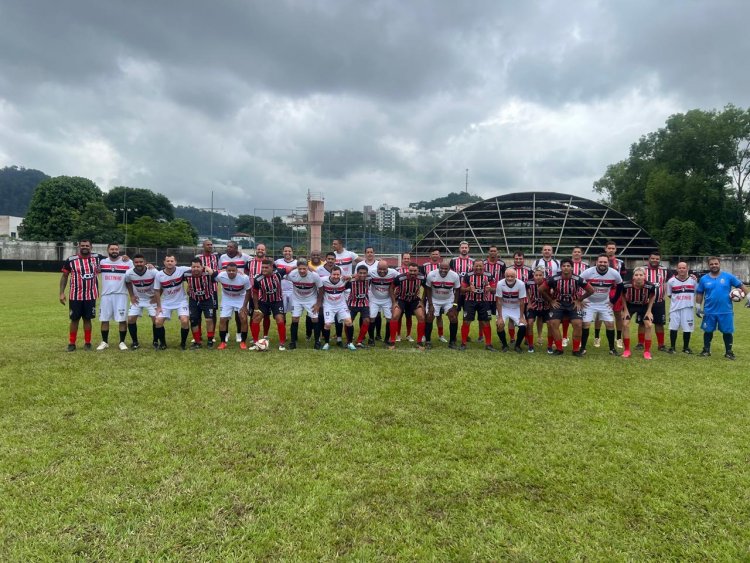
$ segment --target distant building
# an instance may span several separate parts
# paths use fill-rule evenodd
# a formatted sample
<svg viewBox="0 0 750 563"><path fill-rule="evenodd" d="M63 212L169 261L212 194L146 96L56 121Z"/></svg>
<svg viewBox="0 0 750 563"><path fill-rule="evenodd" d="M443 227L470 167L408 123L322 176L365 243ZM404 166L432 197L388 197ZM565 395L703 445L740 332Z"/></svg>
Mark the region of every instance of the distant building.
<svg viewBox="0 0 750 563"><path fill-rule="evenodd" d="M24 217L20 217L3 215L4 216L0 216L0 236L16 239L20 238L19 235L19 229Z"/></svg>
<svg viewBox="0 0 750 563"><path fill-rule="evenodd" d="M376 225L378 230L383 231L389 230L394 232L396 228L396 222L398 214L398 208L383 203L376 211Z"/></svg>
<svg viewBox="0 0 750 563"><path fill-rule="evenodd" d="M377 214L371 205L367 205L363 207L363 219L365 224L371 224L375 223Z"/></svg>

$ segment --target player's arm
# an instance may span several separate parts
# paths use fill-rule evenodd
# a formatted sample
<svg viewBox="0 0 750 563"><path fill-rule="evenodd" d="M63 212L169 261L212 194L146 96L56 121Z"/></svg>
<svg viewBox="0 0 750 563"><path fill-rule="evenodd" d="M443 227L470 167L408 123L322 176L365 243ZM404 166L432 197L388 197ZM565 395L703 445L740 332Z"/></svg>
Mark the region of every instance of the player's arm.
<svg viewBox="0 0 750 563"><path fill-rule="evenodd" d="M389 296L391 300L391 304L392 308L396 308L396 285L395 281L390 284L389 289Z"/></svg>
<svg viewBox="0 0 750 563"><path fill-rule="evenodd" d="M624 288L623 281L615 285L614 292L610 297L610 304L613 305L617 303L623 292Z"/></svg>
<svg viewBox="0 0 750 563"><path fill-rule="evenodd" d="M321 286L318 290L317 300L316 305L318 312L321 308L323 303L324 294L325 292L323 287Z"/></svg>
<svg viewBox="0 0 750 563"><path fill-rule="evenodd" d="M644 316L644 318L646 318L651 321L653 321L653 319L652 308L655 301L656 295L656 288L654 288L654 290L651 295L649 299L646 312Z"/></svg>
<svg viewBox="0 0 750 563"><path fill-rule="evenodd" d="M432 288L429 286L425 284L423 292L423 300L427 305L430 310L434 310L432 308L433 305L432 300Z"/></svg>
<svg viewBox="0 0 750 563"><path fill-rule="evenodd" d="M68 280L69 276L69 272L64 270L63 271L60 279L59 286L60 291L59 296L59 300L62 305L66 305L66 293L65 295Z"/></svg>
<svg viewBox="0 0 750 563"><path fill-rule="evenodd" d="M495 299L495 303L498 322L502 319L502 301L501 297L496 294Z"/></svg>
<svg viewBox="0 0 750 563"><path fill-rule="evenodd" d="M161 312L162 307L161 302L161 291L157 291L159 292L154 292L154 296L153 301L156 307L157 314Z"/></svg>
<svg viewBox="0 0 750 563"><path fill-rule="evenodd" d="M139 299L133 289L132 284L130 281L126 280L125 285L129 295L131 303L134 305L138 305Z"/></svg>
<svg viewBox="0 0 750 563"><path fill-rule="evenodd" d="M551 308L555 309L559 308L559 304L557 300L552 297L549 286L545 280L539 288L539 292L543 299L549 304Z"/></svg>

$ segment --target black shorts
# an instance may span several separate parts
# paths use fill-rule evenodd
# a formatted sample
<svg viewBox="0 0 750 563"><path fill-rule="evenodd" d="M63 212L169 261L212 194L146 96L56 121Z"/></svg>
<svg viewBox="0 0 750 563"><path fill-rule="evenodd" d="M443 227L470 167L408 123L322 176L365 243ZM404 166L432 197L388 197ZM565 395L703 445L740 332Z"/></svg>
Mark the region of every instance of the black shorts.
<svg viewBox="0 0 750 563"><path fill-rule="evenodd" d="M548 320L563 320L566 318L572 321L575 320L583 320L583 311L576 309L573 304L560 304L560 307L556 309L550 309L548 313Z"/></svg>
<svg viewBox="0 0 750 563"><path fill-rule="evenodd" d="M485 321L489 321L491 317L490 308L491 303L484 301L478 301L466 300L463 307L464 313L463 317L464 321L470 322L474 320L475 314L479 322Z"/></svg>
<svg viewBox="0 0 750 563"><path fill-rule="evenodd" d="M525 312L525 317L527 321L532 322L536 319L539 318L543 319L546 323L549 317L549 309L527 309Z"/></svg>
<svg viewBox="0 0 750 563"><path fill-rule="evenodd" d="M666 311L665 300L660 302L655 302L652 306L653 324L662 326L666 324Z"/></svg>
<svg viewBox="0 0 750 563"><path fill-rule="evenodd" d="M91 320L95 318L96 314L96 300L69 300L69 316L72 321L77 321L82 318L85 320Z"/></svg>
<svg viewBox="0 0 750 563"><path fill-rule="evenodd" d="M209 298L209 299L198 301L191 299L189 301L189 313L191 326L196 326L200 324L202 315L207 319L213 319L216 309L213 302L213 299Z"/></svg>
<svg viewBox="0 0 750 563"><path fill-rule="evenodd" d="M270 301L272 302L260 301L259 304L259 308L265 317L271 315L273 316L280 315L284 315L283 299L280 301Z"/></svg>
<svg viewBox="0 0 750 563"><path fill-rule="evenodd" d="M401 310L401 314L406 316L410 316L415 314L416 310L422 307L422 303L420 299L410 300L412 301L406 301L398 299L396 303L398 308Z"/></svg>
<svg viewBox="0 0 750 563"><path fill-rule="evenodd" d="M360 316L360 320L363 321L369 318L370 313L369 306L363 307L349 307L352 322L354 321L358 314Z"/></svg>
<svg viewBox="0 0 750 563"><path fill-rule="evenodd" d="M638 324L643 324L645 315L647 310L647 305L637 305L628 303L627 305L630 316L630 320L634 320ZM653 307L652 312L653 314Z"/></svg>

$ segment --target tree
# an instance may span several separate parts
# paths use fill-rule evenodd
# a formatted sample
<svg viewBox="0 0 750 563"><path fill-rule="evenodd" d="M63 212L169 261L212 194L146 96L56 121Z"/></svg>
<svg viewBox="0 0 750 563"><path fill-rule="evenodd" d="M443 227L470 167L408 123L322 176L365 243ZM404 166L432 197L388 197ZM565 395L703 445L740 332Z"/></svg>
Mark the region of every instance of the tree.
<svg viewBox="0 0 750 563"><path fill-rule="evenodd" d="M605 202L643 226L662 244L663 253L700 254L738 251L743 244L747 220L745 216L747 193L744 184L749 171L750 159L746 149L750 131L748 112L727 105L723 112L695 110L669 117L664 127L643 137L631 146L628 159L609 166L603 177L594 183L594 190L605 196Z"/></svg>
<svg viewBox="0 0 750 563"><path fill-rule="evenodd" d="M102 201L95 201L87 204L78 221L73 235L76 240L86 238L97 243L102 243L119 242L123 240L123 232L118 228L113 214Z"/></svg>
<svg viewBox="0 0 750 563"><path fill-rule="evenodd" d="M37 186L27 213L21 227L24 238L28 240L70 240L76 228L81 214L88 203L102 201L102 192L93 182L85 178L77 177L60 176L43 181Z"/></svg>
<svg viewBox="0 0 750 563"><path fill-rule="evenodd" d="M136 220L141 217L146 216L159 220L170 221L174 219L174 207L166 196L154 192L148 189L121 186L113 188L104 195L104 202L110 210L122 214L123 208L127 209L128 222Z"/></svg>
<svg viewBox="0 0 750 563"><path fill-rule="evenodd" d="M189 221L198 232L200 234L210 235L212 228L214 236L222 238L236 231L235 224L236 219L233 216L215 212L213 214L213 222L211 212L200 209L190 206L176 206L174 210L174 216Z"/></svg>
<svg viewBox="0 0 750 563"><path fill-rule="evenodd" d="M42 171L15 166L0 168L0 215L24 216L27 212L35 189L42 181L49 179Z"/></svg>
<svg viewBox="0 0 750 563"><path fill-rule="evenodd" d="M198 233L194 227L186 219L177 219L169 223L162 224L162 244L165 246L183 246L194 245L197 243Z"/></svg>
<svg viewBox="0 0 750 563"><path fill-rule="evenodd" d="M163 246L162 241L162 224L147 215L139 218L129 226L128 235L128 243L130 246L145 247L159 247Z"/></svg>

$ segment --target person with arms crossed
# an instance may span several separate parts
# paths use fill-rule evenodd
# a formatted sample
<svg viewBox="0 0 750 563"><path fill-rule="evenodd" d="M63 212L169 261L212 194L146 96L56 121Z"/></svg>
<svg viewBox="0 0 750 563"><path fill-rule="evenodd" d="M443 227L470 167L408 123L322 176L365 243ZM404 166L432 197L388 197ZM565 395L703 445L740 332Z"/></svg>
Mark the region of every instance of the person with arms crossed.
<svg viewBox="0 0 750 563"><path fill-rule="evenodd" d="M666 284L666 293L670 300L669 326L670 330L670 347L667 353L674 354L679 329L683 330L683 353L692 354L689 344L694 327L695 292L698 283L689 273L687 262L678 262L676 273Z"/></svg>
<svg viewBox="0 0 750 563"><path fill-rule="evenodd" d="M711 355L710 349L714 331L718 329L722 334L725 347L725 358L734 360L733 344L734 322L733 304L729 294L733 288L739 288L747 295L747 290L742 281L730 273L721 271L720 261L719 257L711 256L708 261L709 273L701 277L696 288L696 304L703 316L701 328L704 332L704 340L703 349L700 356L707 357Z"/></svg>
<svg viewBox="0 0 750 563"><path fill-rule="evenodd" d="M102 285L99 317L102 340L96 350L101 351L108 348L109 323L112 319L119 324L119 349L123 351L128 349L125 340L127 333L128 293L125 284L125 277L127 273L133 266L133 262L121 256L118 243L110 243L107 247L107 257L100 260L99 265L101 276Z"/></svg>

